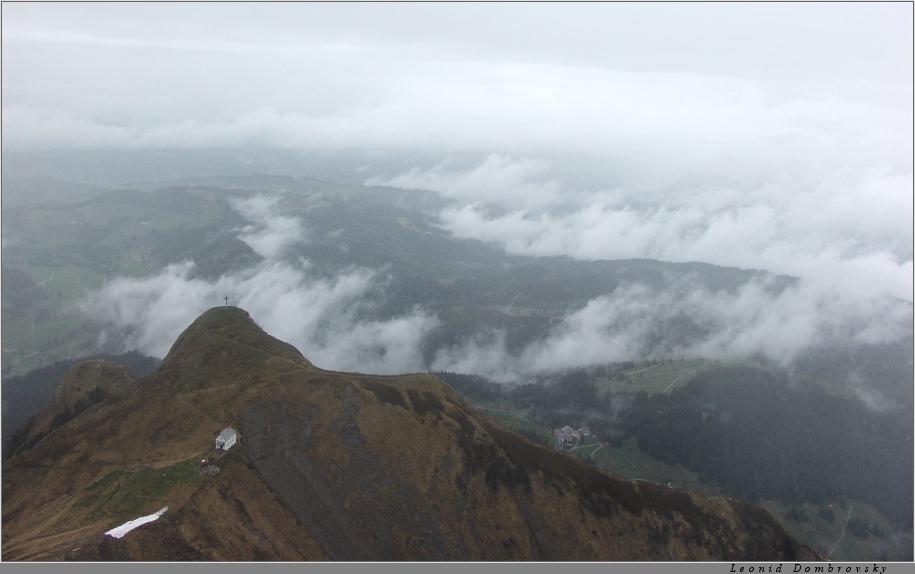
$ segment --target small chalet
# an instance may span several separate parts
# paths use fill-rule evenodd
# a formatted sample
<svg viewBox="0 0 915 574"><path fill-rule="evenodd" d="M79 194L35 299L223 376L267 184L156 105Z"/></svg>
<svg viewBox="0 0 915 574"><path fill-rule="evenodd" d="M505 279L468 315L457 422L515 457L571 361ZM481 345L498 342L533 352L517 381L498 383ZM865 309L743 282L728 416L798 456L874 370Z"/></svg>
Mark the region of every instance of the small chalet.
<svg viewBox="0 0 915 574"><path fill-rule="evenodd" d="M217 437L215 440L215 448L228 451L237 441L237 432L229 426L224 429Z"/></svg>

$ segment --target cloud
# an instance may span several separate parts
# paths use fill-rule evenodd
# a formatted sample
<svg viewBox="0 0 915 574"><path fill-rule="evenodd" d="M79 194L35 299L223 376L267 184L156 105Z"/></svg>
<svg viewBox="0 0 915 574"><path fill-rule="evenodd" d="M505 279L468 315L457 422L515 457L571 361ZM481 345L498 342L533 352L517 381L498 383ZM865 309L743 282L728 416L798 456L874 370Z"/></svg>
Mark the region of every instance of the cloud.
<svg viewBox="0 0 915 574"><path fill-rule="evenodd" d="M178 335L200 314L228 295L233 303L247 310L255 321L269 333L295 346L315 364L323 368L389 374L422 370L422 339L439 324L434 316L417 308L408 314L384 320L367 319L373 310L370 296L384 284L378 272L363 268L355 268L331 278L316 278L310 273L307 261L290 262L282 258L287 248L305 236L298 219L278 214L277 198L255 197L234 201L232 206L252 223L240 230L239 237L265 258L261 263L244 270L224 275L215 280L193 278L193 262L171 265L155 276L144 278L116 278L83 299L79 308L86 316L102 322L119 337L123 349L137 349L155 356L164 356Z"/></svg>
<svg viewBox="0 0 915 574"><path fill-rule="evenodd" d="M546 163L493 155L477 167L465 172L449 171L440 165L425 171L414 169L391 179L371 179L368 183L434 190L459 202L438 213L439 225L458 236L496 243L512 254L535 256L563 255L584 260L646 258L678 262L701 261L720 265L769 270L865 296L885 295L912 300L912 175L879 169L837 169L836 173L816 178L802 172L773 181L761 180L748 187L722 186L710 181L687 190L666 191L635 187L591 192L565 188L558 179L549 177Z"/></svg>
<svg viewBox="0 0 915 574"><path fill-rule="evenodd" d="M562 201L561 189L557 181L535 181L536 177L546 172L550 166L549 162L542 160L518 159L491 153L481 165L464 172L449 171L447 163L441 163L428 170L414 168L407 172L391 178L376 176L364 181L369 186L380 185L402 188L434 191L446 197L460 200L471 204L484 202L504 208L524 208L543 209Z"/></svg>
<svg viewBox="0 0 915 574"><path fill-rule="evenodd" d="M88 149L106 147L199 149L254 146L306 150L426 150L441 155L470 152L546 158L555 164L570 156L594 159L588 167L603 179L666 183L672 174L699 176L711 169L732 179L780 165L880 161L897 166L911 160L911 125L911 89L910 85L782 83L681 73L633 72L518 62L444 61L397 57L372 59L337 56L306 50L281 64L258 57L213 58L190 54L180 67L171 66L172 54L156 54L153 60L164 59L126 85L118 71L132 64L116 52L81 75L67 69L47 77L32 77L46 62L24 62L4 70L5 83L22 87L4 97L4 135L8 149ZM213 83L218 77L223 89L214 100ZM183 89L172 92L161 89L177 82ZM84 141L75 136L75 126L85 135ZM55 96L66 90L66 100Z"/></svg>
<svg viewBox="0 0 915 574"><path fill-rule="evenodd" d="M208 51L234 56L255 51L278 56L317 43L326 50L357 50L360 57L388 58L394 56L459 61L549 62L611 69L692 72L733 76L746 75L779 78L879 80L911 78L911 6L897 4L789 5L703 5L577 4L558 6L548 4L504 5L499 3L399 5L395 4L363 5L308 3L147 5L143 3L104 5L13 4L4 12L3 43L57 44L66 54L81 46L121 49L167 50L169 55Z"/></svg>
<svg viewBox="0 0 915 574"><path fill-rule="evenodd" d="M329 369L392 374L422 370L421 342L424 336L438 324L434 317L418 309L409 314L387 320L363 320L361 315L366 305L364 298L376 287L377 275L362 268L330 279L315 279L309 276L307 269L275 261L265 261L258 266L211 281L191 278L193 264L189 263L172 265L156 276L143 279L117 278L88 296L79 307L86 316L105 323L123 336L122 349L137 349L155 356L164 356L178 335L200 314L228 294L233 303L247 310L255 321L269 333L292 344L318 366Z"/></svg>
<svg viewBox="0 0 915 574"><path fill-rule="evenodd" d="M66 148L107 149L129 144L131 137L130 131L122 127L101 124L93 118L78 117L70 111L56 108L37 108L21 105L3 106L4 128L4 147L23 149L42 149L52 142L56 145Z"/></svg>
<svg viewBox="0 0 915 574"><path fill-rule="evenodd" d="M258 222L244 227L238 238L250 246L257 254L266 259L277 259L292 245L305 239L305 232L299 219L292 217L281 215L278 208L279 196L258 195L248 198L230 200L230 205L240 214L250 220Z"/></svg>
<svg viewBox="0 0 915 574"><path fill-rule="evenodd" d="M798 278L794 285L778 288L761 280L748 283L736 293L709 291L690 284L669 283L662 291L636 284L590 301L582 309L568 314L547 338L511 356L499 333L439 352L434 367L444 370L462 369L504 380L516 380L539 372L655 356L690 356L733 358L761 355L785 365L817 345L876 344L898 340L911 332L912 271L912 174L857 166L837 167L833 174L800 171L772 180L762 179L747 187L695 182L691 188L664 189L636 186L594 191L566 188L555 172L542 162L493 156L475 168L463 171L438 165L426 171L414 169L380 183L433 189L457 201L437 214L440 226L457 236L491 242L514 254L533 256L566 256L586 260L645 258L679 262L701 261L720 265L765 270ZM514 190L488 198L482 191L487 184L467 184L487 177ZM683 325L692 325L687 336L682 336Z"/></svg>
<svg viewBox="0 0 915 574"><path fill-rule="evenodd" d="M761 356L787 367L798 357L820 346L858 344L879 344L897 340L911 332L912 307L885 298L866 301L851 299L837 292L826 293L801 283L786 286L770 278L753 280L733 292L710 290L687 281L657 289L636 283L621 286L611 294L592 299L583 307L566 315L544 338L513 354L506 349L504 333L496 332L438 352L433 363L433 369L481 374L501 381L520 381L541 373L647 358L702 357L720 359L740 359Z"/></svg>
<svg viewBox="0 0 915 574"><path fill-rule="evenodd" d="M232 207L250 222L236 232L265 258L257 265L210 280L195 277L191 261L169 266L157 275L145 278L117 278L84 299L79 307L85 315L106 323L110 339L117 339L124 349L134 348L161 357L191 320L229 295L233 303L243 308L269 333L294 345L318 366L331 369L380 373L398 373L431 369L480 374L501 381L516 381L559 370L647 358L701 357L731 360L761 355L786 367L803 354L820 347L893 342L911 333L912 305L883 296L863 296L845 289L843 285L803 280L792 282L771 275L759 277L735 289L717 290L702 286L690 277L667 277L662 287L628 283L567 313L540 339L516 351L509 351L504 331L481 332L458 346L436 349L431 364L425 364L423 351L429 335L442 325L436 316L418 307L400 316L378 320L376 302L387 280L382 272L356 267L331 277L315 277L306 260L296 259L291 247L306 237L300 221L281 212L278 196L257 195L232 201Z"/></svg>

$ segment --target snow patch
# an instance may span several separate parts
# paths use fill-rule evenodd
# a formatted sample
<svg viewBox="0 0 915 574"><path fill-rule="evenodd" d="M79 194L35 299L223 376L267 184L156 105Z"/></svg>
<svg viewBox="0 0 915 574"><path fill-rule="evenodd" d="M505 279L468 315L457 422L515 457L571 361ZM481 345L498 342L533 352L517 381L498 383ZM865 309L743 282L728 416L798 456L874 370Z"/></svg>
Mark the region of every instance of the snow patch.
<svg viewBox="0 0 915 574"><path fill-rule="evenodd" d="M121 538L132 530L144 524L155 521L167 511L168 507L167 506L153 514L141 517L127 522L120 526L106 532L105 534L109 535L115 538Z"/></svg>

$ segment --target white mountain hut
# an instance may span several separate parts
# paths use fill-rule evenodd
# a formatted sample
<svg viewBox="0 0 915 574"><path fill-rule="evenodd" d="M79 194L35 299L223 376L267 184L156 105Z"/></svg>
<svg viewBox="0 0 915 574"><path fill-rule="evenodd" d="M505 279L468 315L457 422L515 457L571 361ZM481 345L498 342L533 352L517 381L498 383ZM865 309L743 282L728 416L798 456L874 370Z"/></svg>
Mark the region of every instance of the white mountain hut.
<svg viewBox="0 0 915 574"><path fill-rule="evenodd" d="M228 451L237 441L237 432L229 426L224 429L217 437L215 440L215 448Z"/></svg>

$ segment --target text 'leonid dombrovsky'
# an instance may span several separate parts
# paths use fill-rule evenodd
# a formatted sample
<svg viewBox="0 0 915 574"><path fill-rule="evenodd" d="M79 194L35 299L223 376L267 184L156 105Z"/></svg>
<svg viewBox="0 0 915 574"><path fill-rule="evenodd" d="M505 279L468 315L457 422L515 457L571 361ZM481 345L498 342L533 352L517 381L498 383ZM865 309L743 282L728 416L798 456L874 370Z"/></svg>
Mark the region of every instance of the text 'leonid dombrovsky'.
<svg viewBox="0 0 915 574"><path fill-rule="evenodd" d="M795 563L791 570L783 570L783 564L763 566L756 565L744 566L739 566L735 563L732 563L730 572L739 573L764 573L768 572L779 573L783 572L802 573L806 574L810 573L814 574L821 573L825 574L848 573L878 573L882 574L886 572L886 566L879 566L875 563L871 565L835 565L831 564L823 565L810 565Z"/></svg>

